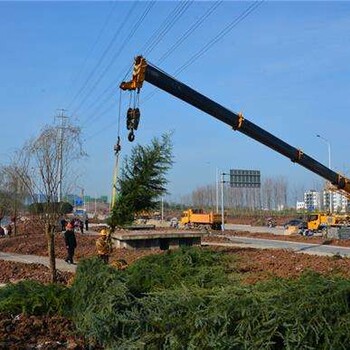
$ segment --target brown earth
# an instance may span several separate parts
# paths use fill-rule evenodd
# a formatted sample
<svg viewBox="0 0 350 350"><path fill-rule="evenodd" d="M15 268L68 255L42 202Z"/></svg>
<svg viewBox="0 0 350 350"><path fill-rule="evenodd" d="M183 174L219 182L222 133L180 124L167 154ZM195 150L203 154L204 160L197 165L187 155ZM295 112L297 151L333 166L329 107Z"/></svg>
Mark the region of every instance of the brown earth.
<svg viewBox="0 0 350 350"><path fill-rule="evenodd" d="M324 275L341 276L346 278L350 278L350 259L337 256L331 257L310 255L301 253L297 253L287 250L277 250L271 249L261 250L249 248L221 248L221 250L229 254L235 254L238 258L237 270L241 275L243 281L247 283L253 283L273 277L288 278L296 278L306 271L314 271Z"/></svg>
<svg viewBox="0 0 350 350"><path fill-rule="evenodd" d="M0 238L0 251L31 255L48 256L46 238L44 234L32 234L28 235L22 235ZM83 258L95 256L96 254L96 249L95 245L97 236L90 236L78 233L76 234L77 242L77 247L75 253L75 260L78 261ZM138 251L123 249L115 249L111 255L111 262L112 262L118 259L124 259L129 264L143 256L160 252L160 250L136 250ZM56 258L65 259L67 254L63 235L60 233L56 235L55 244Z"/></svg>
<svg viewBox="0 0 350 350"><path fill-rule="evenodd" d="M64 349L81 350L88 348L92 350L102 348L86 344L83 338L77 336L74 330L75 328L72 322L62 317L56 316L26 316L22 314L18 315L0 314L0 349L15 350L31 349L52 350Z"/></svg>
<svg viewBox="0 0 350 350"><path fill-rule="evenodd" d="M346 247L350 247L350 240L346 240L332 239L321 237L310 237L302 236L298 234L288 235L273 235L275 234L260 232L262 233L254 233L246 231L247 232L241 231L236 231L226 230L223 235L230 236L238 236L259 238L276 240L297 242L317 244L330 245ZM222 235L222 232L218 233L212 232L211 234L214 238L216 234Z"/></svg>
<svg viewBox="0 0 350 350"><path fill-rule="evenodd" d="M28 264L24 263L0 260L1 269L0 270L0 283L15 283L22 280L33 280L44 283L50 283L51 276L49 268L43 265L39 264ZM67 284L69 280L73 277L73 274L69 272L58 271L58 282L63 284Z"/></svg>
<svg viewBox="0 0 350 350"><path fill-rule="evenodd" d="M246 248L206 247L208 249L234 255L236 262L233 267L234 272L239 274L243 283L254 283L274 277L289 278L295 278L299 276L305 271L311 270L326 275L337 275L350 278L350 258L317 256L291 252L286 250L262 250ZM39 317L19 315L4 315L0 316L0 349L83 349L87 347L83 339L74 334L74 326L69 320L59 317ZM49 270L44 266L37 264L28 264L0 261L1 266L0 273L0 282L5 283L17 281L23 279L31 279L46 283L49 283ZM0 251L46 256L48 251L44 234L32 234L0 239ZM76 253L76 260L95 255L95 245L96 237L77 234L78 247ZM150 254L159 254L160 250L146 250L134 251L123 249L117 249L113 252L111 261L123 258L130 264L141 257ZM273 236L266 234L253 234L227 231L226 234L278 239L304 241L316 243L323 239L314 237L308 238L298 236L294 237L286 236ZM64 258L66 253L63 237L59 234L56 239L56 251L58 257ZM226 242L227 238L208 236L204 240ZM68 273L61 273L61 282L66 283L72 275Z"/></svg>

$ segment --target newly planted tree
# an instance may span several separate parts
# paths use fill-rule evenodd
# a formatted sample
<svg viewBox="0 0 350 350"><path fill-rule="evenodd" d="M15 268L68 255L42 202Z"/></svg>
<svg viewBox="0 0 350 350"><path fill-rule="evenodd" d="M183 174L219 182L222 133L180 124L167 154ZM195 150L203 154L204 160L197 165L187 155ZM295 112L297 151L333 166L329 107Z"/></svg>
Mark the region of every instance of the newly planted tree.
<svg viewBox="0 0 350 350"><path fill-rule="evenodd" d="M153 210L157 207L160 197L166 193L166 186L168 182L166 175L173 163L171 136L165 133L161 138L154 138L149 145L144 146L138 145L133 148L131 152L131 156L125 158L120 178L118 182L118 195L116 203L113 209L110 224L112 228L130 223L134 220L135 214L145 211Z"/></svg>

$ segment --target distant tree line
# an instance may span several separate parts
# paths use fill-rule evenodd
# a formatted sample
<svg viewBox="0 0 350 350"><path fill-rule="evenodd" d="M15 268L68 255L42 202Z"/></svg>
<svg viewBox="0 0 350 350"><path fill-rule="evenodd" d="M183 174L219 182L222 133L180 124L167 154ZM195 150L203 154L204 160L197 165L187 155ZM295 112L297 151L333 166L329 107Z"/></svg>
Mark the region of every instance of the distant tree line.
<svg viewBox="0 0 350 350"><path fill-rule="evenodd" d="M269 177L262 180L261 188L235 188L226 183L224 185L224 206L227 208L236 208L254 210L258 209L273 210L280 210L288 206L288 182L286 178L282 176L278 176L274 177ZM183 196L181 200L182 203L196 207L211 208L216 208L216 183L196 188L191 194ZM219 186L219 207L221 204L221 189Z"/></svg>

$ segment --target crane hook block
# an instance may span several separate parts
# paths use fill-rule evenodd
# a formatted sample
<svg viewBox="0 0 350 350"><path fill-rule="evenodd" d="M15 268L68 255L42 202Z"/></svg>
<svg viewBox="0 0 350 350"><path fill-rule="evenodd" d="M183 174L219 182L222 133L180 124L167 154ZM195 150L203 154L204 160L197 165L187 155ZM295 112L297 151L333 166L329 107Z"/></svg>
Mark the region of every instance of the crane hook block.
<svg viewBox="0 0 350 350"><path fill-rule="evenodd" d="M127 130L129 130L133 128L134 120L134 113L132 108L128 108L127 113L127 117L126 122Z"/></svg>
<svg viewBox="0 0 350 350"><path fill-rule="evenodd" d="M134 108L136 109L130 108L127 110L127 114L126 125L128 130L137 130L139 124L140 118L140 112L139 108Z"/></svg>
<svg viewBox="0 0 350 350"><path fill-rule="evenodd" d="M139 108L135 108L137 109L134 109L134 129L137 130L139 124L140 118L140 112Z"/></svg>

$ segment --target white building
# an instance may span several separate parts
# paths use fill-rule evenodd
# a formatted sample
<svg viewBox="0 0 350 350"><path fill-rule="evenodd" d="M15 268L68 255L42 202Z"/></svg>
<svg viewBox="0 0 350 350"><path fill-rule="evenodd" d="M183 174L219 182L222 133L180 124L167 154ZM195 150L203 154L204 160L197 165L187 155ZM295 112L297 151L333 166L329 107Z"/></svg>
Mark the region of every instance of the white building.
<svg viewBox="0 0 350 350"><path fill-rule="evenodd" d="M329 210L330 198L331 198L332 207L332 211L335 212L347 212L348 210L349 205L349 201L346 196L345 196L340 193L336 192L324 191L323 194L323 206L325 210Z"/></svg>
<svg viewBox="0 0 350 350"><path fill-rule="evenodd" d="M305 204L305 202L303 201L297 201L296 206L296 210L299 211L306 209Z"/></svg>
<svg viewBox="0 0 350 350"><path fill-rule="evenodd" d="M305 209L307 209L309 211L320 210L321 208L321 202L320 198L321 198L320 194L321 193L314 190L310 190L310 191L304 193L304 199Z"/></svg>

